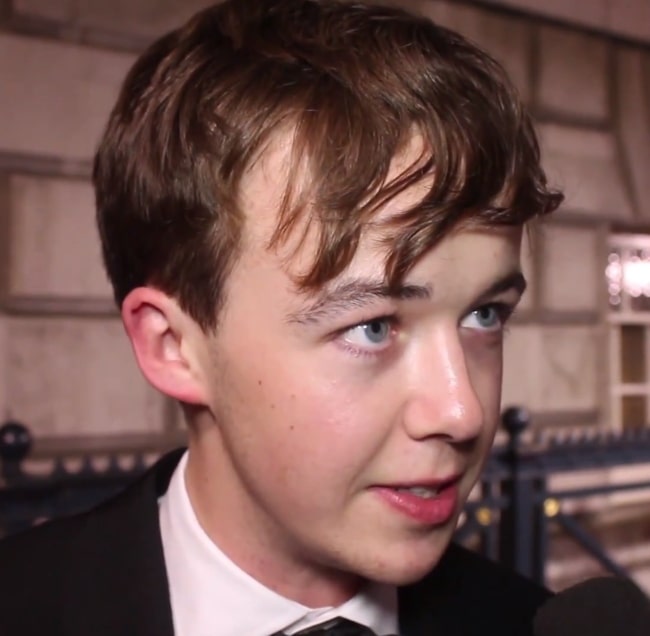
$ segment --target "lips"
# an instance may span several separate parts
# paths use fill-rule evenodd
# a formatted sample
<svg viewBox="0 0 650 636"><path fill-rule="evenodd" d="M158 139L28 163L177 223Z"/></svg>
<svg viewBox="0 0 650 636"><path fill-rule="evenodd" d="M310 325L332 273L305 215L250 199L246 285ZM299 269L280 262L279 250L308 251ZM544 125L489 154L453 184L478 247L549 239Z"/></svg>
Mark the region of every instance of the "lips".
<svg viewBox="0 0 650 636"><path fill-rule="evenodd" d="M447 523L453 516L457 508L459 495L458 490L459 474L440 480L388 485L384 485L373 488L374 492L394 511L421 524L430 525L441 525Z"/></svg>

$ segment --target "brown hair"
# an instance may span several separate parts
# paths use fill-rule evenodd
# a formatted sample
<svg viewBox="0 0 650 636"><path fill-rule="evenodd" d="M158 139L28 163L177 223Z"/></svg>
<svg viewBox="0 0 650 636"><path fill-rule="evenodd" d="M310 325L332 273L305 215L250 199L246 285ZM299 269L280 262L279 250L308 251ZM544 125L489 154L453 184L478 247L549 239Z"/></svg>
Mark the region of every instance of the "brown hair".
<svg viewBox="0 0 650 636"><path fill-rule="evenodd" d="M311 270L299 282L303 289L315 289L344 270L353 256L366 221L384 201L430 174L436 175L424 199L396 221L385 272L390 282L397 282L424 252L461 223L520 224L558 207L562 195L548 190L531 121L499 64L457 34L399 9L326 0L229 0L198 13L188 24L158 40L141 56L128 75L99 147L94 170L99 225L105 263L119 304L135 286L150 284L173 296L204 329L215 327L227 275L236 260L245 219L237 196L241 177L275 132L290 125L294 133L292 156L295 167L306 167L309 181L303 192L294 192L289 182L272 245L285 241L309 203L309 221L317 223L319 242ZM425 140L423 155L392 182L386 183L390 163L416 131Z"/></svg>

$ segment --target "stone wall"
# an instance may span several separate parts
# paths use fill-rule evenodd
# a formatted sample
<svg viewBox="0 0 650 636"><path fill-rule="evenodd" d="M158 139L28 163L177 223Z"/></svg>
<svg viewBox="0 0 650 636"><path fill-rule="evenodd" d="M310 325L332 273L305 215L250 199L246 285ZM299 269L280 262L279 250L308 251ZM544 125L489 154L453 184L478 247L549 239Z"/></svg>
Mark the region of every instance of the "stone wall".
<svg viewBox="0 0 650 636"><path fill-rule="evenodd" d="M586 0L571 2L564 0L477 0L475 2L493 6L497 5L535 16L540 16L580 26L603 33L609 33L647 43L650 39L650 4L645 0Z"/></svg>
<svg viewBox="0 0 650 636"><path fill-rule="evenodd" d="M93 223L93 197L88 178L93 150L125 72L145 43L207 2L196 0L121 0L108 3L97 0L0 0L0 323L0 419L12 416L28 423L40 438L140 434L163 435L179 426L176 410L144 384L131 358L99 260L99 250ZM403 3L463 33L488 50L504 64L536 116L549 175L567 192L566 204L551 222L532 233L524 255L531 288L507 335L504 403L524 404L533 411L538 426L576 424L608 425L607 383L609 379L603 274L607 235L612 224L643 228L650 222L650 57L649 46L517 13L490 4L413 0Z"/></svg>

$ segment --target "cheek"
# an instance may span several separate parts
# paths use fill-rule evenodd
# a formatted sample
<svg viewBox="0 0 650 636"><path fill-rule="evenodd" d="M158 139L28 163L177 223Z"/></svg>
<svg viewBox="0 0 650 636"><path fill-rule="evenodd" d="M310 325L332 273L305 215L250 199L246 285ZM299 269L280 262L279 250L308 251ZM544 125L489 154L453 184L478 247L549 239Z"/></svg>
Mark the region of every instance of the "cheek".
<svg viewBox="0 0 650 636"><path fill-rule="evenodd" d="M334 511L343 509L366 475L376 453L371 420L362 418L357 406L352 404L347 395L330 386L316 386L304 381L282 395L274 391L270 382L262 397L254 403L249 402L238 421L246 421L247 439L238 438L231 447L241 474L248 480L252 490L278 514L312 519L316 523L329 517ZM278 379L277 390L286 388Z"/></svg>
<svg viewBox="0 0 650 636"><path fill-rule="evenodd" d="M372 418L358 396L351 395L350 389L337 382L313 379L302 379L299 385L294 384L289 392L283 395L281 392L286 383L277 385L278 392L269 392L266 401L267 420L272 430L268 430L269 437L274 437L278 431L284 430L282 441L300 460L310 462L319 461L321 457L327 458L330 463L333 457L337 458L337 464L344 465L347 457L362 454L366 438L372 431Z"/></svg>
<svg viewBox="0 0 650 636"><path fill-rule="evenodd" d="M285 472L309 462L318 465L331 462L333 456L344 458L349 454L354 455L371 423L363 402L354 388L324 373L286 357L275 365L265 360L247 368L231 369L219 400L230 405L229 420L238 440L256 448L256 453L263 454L265 461L271 464L285 463Z"/></svg>

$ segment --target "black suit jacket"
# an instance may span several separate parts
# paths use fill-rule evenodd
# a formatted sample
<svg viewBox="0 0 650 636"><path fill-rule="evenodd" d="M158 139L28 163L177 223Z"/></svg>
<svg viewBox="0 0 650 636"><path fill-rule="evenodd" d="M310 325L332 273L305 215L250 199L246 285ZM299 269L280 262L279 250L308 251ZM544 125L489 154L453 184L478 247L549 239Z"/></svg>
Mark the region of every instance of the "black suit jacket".
<svg viewBox="0 0 650 636"><path fill-rule="evenodd" d="M158 518L158 497L166 491L172 473L182 454L180 450L167 455L129 489L90 512L45 524L22 535L11 537L0 543L0 636L173 636L172 618ZM543 588L461 547L452 545L433 572L419 582L399 589L400 636L530 636L532 617L536 609L550 594Z"/></svg>

